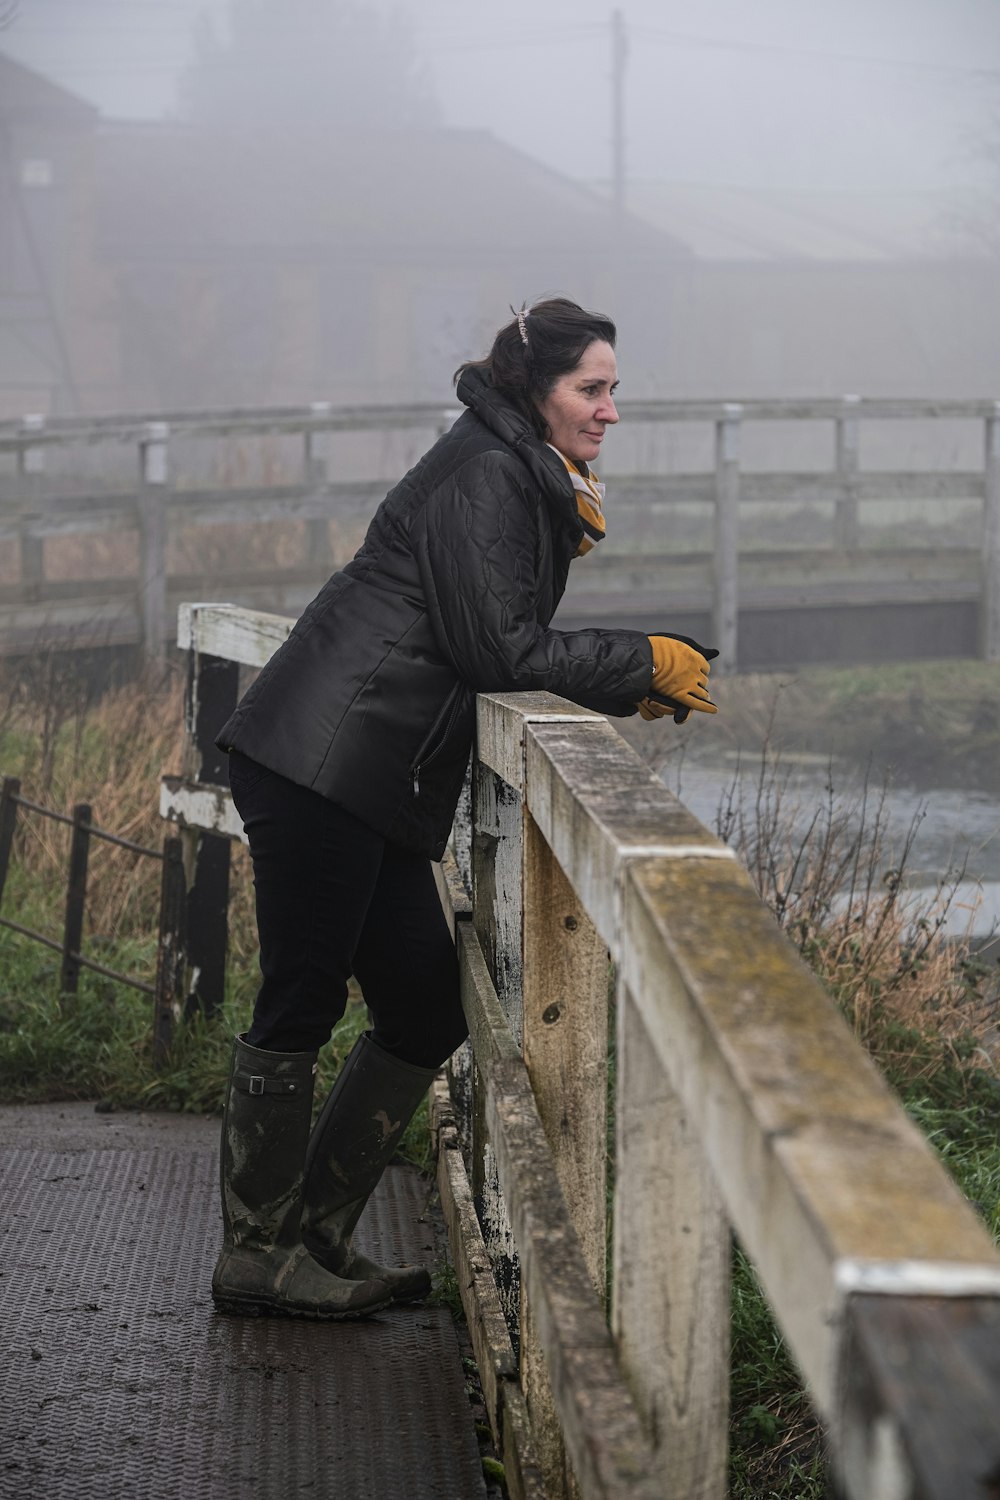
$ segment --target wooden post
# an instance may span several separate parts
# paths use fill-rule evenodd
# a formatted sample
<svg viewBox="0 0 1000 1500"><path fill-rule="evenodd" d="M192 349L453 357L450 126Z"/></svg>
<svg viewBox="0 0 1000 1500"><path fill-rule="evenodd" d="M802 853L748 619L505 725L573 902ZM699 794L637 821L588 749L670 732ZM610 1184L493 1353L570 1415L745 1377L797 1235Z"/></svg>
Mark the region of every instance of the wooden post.
<svg viewBox="0 0 1000 1500"><path fill-rule="evenodd" d="M858 409L860 397L856 395L843 396L841 413L836 420L836 470L841 485L835 505L834 536L837 547L854 550L859 544L858 495L859 453L859 432Z"/></svg>
<svg viewBox="0 0 1000 1500"><path fill-rule="evenodd" d="M520 794L487 767L476 762L473 783L473 922L505 1017L518 1046L522 1035L521 881L521 832L522 810ZM471 1179L485 1244L497 1283L499 1296L515 1347L519 1339L520 1278L508 1213L499 1184L496 1162L484 1125L484 1089L475 1064L472 1068L472 1111L468 1126L471 1139Z"/></svg>
<svg viewBox="0 0 1000 1500"><path fill-rule="evenodd" d="M185 915L185 883L181 839L167 836L164 840L163 851L157 965L154 996L153 1031L153 1061L157 1068L162 1066L169 1050L174 1021L179 1013L183 992L185 965L184 919Z"/></svg>
<svg viewBox="0 0 1000 1500"><path fill-rule="evenodd" d="M230 858L230 838L201 829L187 828L181 835L188 881L185 939L189 980L185 1009L188 1014L198 1008L210 1014L223 1004L227 953ZM237 662L197 652L196 642L190 651L186 713L188 736L188 761L184 772L190 780L215 786L228 784L228 756L214 744L215 735L234 710L239 694L239 666Z"/></svg>
<svg viewBox="0 0 1000 1500"><path fill-rule="evenodd" d="M304 433L304 460L305 482L313 491L325 488L328 482L327 445L329 435L310 426ZM310 519L306 526L307 565L328 566L330 555L329 520L324 516ZM328 417L332 409L330 402L313 402L310 406L311 416L316 419Z"/></svg>
<svg viewBox="0 0 1000 1500"><path fill-rule="evenodd" d="M713 642L720 654L715 671L736 672L738 665L738 586L740 459L741 405L726 403L723 408L723 417L716 422L716 458L713 574L714 583Z"/></svg>
<svg viewBox="0 0 1000 1500"><path fill-rule="evenodd" d="M1000 402L997 402L985 422L985 482L983 528L981 614L981 648L983 658L988 661L1000 661Z"/></svg>
<svg viewBox="0 0 1000 1500"><path fill-rule="evenodd" d="M617 1009L616 1092L616 1152L612 1327L631 1389L651 1440L671 1472L671 1492L695 1500L725 1500L726 1486L729 1373L729 1320L730 1236L721 1201L691 1122L673 1091L629 992L620 984Z"/></svg>
<svg viewBox="0 0 1000 1500"><path fill-rule="evenodd" d="M168 423L150 422L145 424L143 437L140 442L140 476L138 502L140 540L139 615L143 662L148 664L164 662L166 651L167 617L166 507L168 488Z"/></svg>
<svg viewBox="0 0 1000 1500"><path fill-rule="evenodd" d="M560 1185L595 1288L604 1296L606 1285L606 1215L608 951L531 815L525 811L523 841L523 1054ZM548 1495L573 1494L547 1369L522 1284L521 1374Z"/></svg>
<svg viewBox="0 0 1000 1500"><path fill-rule="evenodd" d="M10 863L14 833L18 812L17 799L20 793L21 784L19 778L4 776L0 790L0 903L2 898Z"/></svg>
<svg viewBox="0 0 1000 1500"><path fill-rule="evenodd" d="M74 806L65 914L60 982L60 992L72 995L77 994L80 967L79 958L82 947L89 853L91 806L82 803Z"/></svg>
<svg viewBox="0 0 1000 1500"><path fill-rule="evenodd" d="M27 441L17 450L18 504L21 511L19 533L20 579L29 602L37 599L44 579L44 543L42 538L31 533L32 509L39 499L45 471L45 447ZM46 418L41 414L26 414L21 421L21 428L26 438L43 430Z"/></svg>

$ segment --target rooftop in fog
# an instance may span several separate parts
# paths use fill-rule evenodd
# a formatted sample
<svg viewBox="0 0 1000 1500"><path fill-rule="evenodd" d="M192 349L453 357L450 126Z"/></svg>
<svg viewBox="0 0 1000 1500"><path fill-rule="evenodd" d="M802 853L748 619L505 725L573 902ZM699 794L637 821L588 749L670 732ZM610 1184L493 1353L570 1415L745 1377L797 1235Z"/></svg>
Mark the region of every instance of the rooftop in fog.
<svg viewBox="0 0 1000 1500"><path fill-rule="evenodd" d="M104 125L99 155L102 236L108 246L121 251L170 246L188 251L335 248L372 255L442 256L451 245L464 260L479 247L497 254L562 248L571 241L583 252L605 255L626 246L630 260L690 258L683 241L633 214L619 224L602 193L558 173L484 131L443 128L377 133L310 143L266 133L254 141L176 126Z"/></svg>
<svg viewBox="0 0 1000 1500"><path fill-rule="evenodd" d="M46 118L61 117L69 123L87 124L96 122L99 112L95 107L47 78L0 53L0 114L10 117L33 118Z"/></svg>
<svg viewBox="0 0 1000 1500"><path fill-rule="evenodd" d="M684 241L698 259L720 261L896 262L917 259L964 259L988 254L985 243L977 240L971 203L960 195L941 191L823 191L640 181L629 184L628 196L631 212Z"/></svg>

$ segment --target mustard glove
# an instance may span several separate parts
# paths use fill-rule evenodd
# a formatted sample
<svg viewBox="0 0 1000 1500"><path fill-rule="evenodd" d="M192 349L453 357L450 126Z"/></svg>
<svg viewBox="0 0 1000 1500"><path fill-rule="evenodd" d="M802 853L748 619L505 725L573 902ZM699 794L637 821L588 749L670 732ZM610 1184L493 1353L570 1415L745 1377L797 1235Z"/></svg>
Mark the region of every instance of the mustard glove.
<svg viewBox="0 0 1000 1500"><path fill-rule="evenodd" d="M690 710L712 713L717 713L717 706L710 700L707 684L710 668L708 656L691 639L661 634L649 636L653 656L652 703L659 702L675 710L675 722L682 722ZM719 653L713 648L709 648L712 657Z"/></svg>

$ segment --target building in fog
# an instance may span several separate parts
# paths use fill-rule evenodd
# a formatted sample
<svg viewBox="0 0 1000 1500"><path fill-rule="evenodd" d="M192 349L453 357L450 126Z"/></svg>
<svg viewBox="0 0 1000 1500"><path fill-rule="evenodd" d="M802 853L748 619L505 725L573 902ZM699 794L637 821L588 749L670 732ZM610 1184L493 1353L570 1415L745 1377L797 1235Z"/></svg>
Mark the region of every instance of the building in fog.
<svg viewBox="0 0 1000 1500"><path fill-rule="evenodd" d="M991 244L986 204L980 224L960 196L934 191L889 193L749 188L642 182L629 185L632 211L681 238L692 252L687 264L673 268L669 320L671 353L660 392L665 395L788 396L845 394L935 396L993 395L1000 392L1000 209Z"/></svg>
<svg viewBox="0 0 1000 1500"><path fill-rule="evenodd" d="M618 217L602 191L563 176L484 132L435 128L305 141L263 128L257 140L168 123L136 125L102 121L91 106L0 55L0 415L408 399L448 399L453 367L484 350L511 303L560 290L617 318L628 395L1000 394L1000 285L996 257L950 229L928 234L889 200L863 210L798 196L632 184L630 214Z"/></svg>
<svg viewBox="0 0 1000 1500"><path fill-rule="evenodd" d="M100 117L94 108L12 61L0 55L0 407L5 414L85 408L121 394L116 359L117 316L113 297L96 252L96 171Z"/></svg>

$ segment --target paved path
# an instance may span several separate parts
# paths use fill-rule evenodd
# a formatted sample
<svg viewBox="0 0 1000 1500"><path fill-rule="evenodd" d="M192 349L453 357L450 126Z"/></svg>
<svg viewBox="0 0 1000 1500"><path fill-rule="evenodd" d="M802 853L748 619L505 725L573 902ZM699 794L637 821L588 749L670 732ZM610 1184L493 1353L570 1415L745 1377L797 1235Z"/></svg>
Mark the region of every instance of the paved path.
<svg viewBox="0 0 1000 1500"><path fill-rule="evenodd" d="M387 1311L362 1322L326 1326L292 1320L224 1318L214 1313L208 1286L221 1230L216 1157L219 1121L165 1114L95 1114L91 1104L0 1107L0 1497L22 1500L226 1500L252 1496L254 1500L480 1500L486 1494L455 1333L447 1308L419 1305ZM438 1254L426 1183L414 1171L392 1167L370 1206L362 1239L367 1252L434 1265Z"/></svg>

